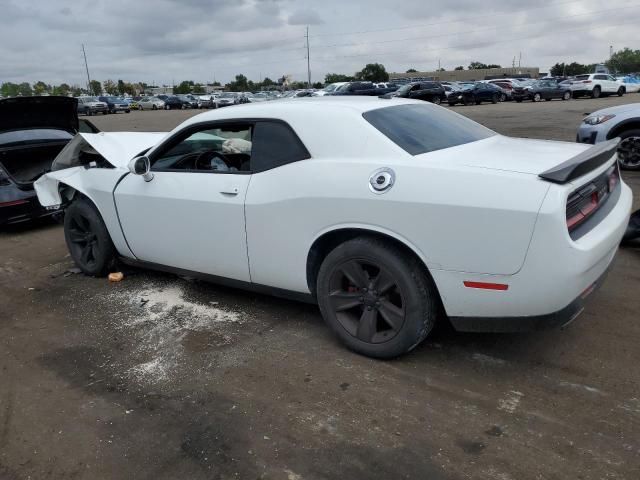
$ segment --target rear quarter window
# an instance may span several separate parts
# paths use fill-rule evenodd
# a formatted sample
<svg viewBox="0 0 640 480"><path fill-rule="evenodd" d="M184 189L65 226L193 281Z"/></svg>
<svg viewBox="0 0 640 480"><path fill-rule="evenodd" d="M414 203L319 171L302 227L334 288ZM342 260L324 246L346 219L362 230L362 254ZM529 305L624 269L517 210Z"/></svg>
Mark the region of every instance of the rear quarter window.
<svg viewBox="0 0 640 480"><path fill-rule="evenodd" d="M363 113L363 118L393 142L411 155L417 155L477 141L496 135L493 131L471 120L442 108L428 105L415 105L399 105L371 110Z"/></svg>

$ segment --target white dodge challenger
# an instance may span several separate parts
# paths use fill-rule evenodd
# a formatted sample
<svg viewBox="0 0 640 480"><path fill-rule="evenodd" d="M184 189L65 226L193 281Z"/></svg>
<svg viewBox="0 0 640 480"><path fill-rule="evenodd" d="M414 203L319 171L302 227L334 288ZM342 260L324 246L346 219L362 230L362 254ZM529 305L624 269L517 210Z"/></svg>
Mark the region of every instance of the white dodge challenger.
<svg viewBox="0 0 640 480"><path fill-rule="evenodd" d="M580 314L586 297L600 284L615 254L628 220L632 199L630 189L620 180L615 153L618 139L592 146L569 143L504 137L454 112L425 102L343 97L268 102L206 112L187 120L170 133L79 133L56 158L51 171L34 183L40 201L45 207L65 209L64 232L71 255L83 273L94 276L107 274L117 261L190 275L258 291L317 302L327 324L349 348L371 357L388 358L408 352L426 337L439 317L446 315L458 331L520 331L564 325Z"/></svg>

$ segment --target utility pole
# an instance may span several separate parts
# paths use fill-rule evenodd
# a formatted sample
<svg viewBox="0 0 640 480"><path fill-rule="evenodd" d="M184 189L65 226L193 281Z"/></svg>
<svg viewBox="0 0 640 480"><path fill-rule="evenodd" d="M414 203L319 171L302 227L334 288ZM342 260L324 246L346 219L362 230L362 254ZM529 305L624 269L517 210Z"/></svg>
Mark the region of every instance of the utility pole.
<svg viewBox="0 0 640 480"><path fill-rule="evenodd" d="M308 77L308 88L311 88L311 84L310 63L310 57L309 36L309 28L307 25L306 30L306 36L305 34L306 39L307 57Z"/></svg>
<svg viewBox="0 0 640 480"><path fill-rule="evenodd" d="M82 44L82 47L85 65L88 83L87 85L87 89L90 95L92 94L91 89L91 81L88 66L85 49L84 44Z"/></svg>
<svg viewBox="0 0 640 480"><path fill-rule="evenodd" d="M519 52L519 56L518 65L519 69L521 66L521 60L522 54L523 53Z"/></svg>

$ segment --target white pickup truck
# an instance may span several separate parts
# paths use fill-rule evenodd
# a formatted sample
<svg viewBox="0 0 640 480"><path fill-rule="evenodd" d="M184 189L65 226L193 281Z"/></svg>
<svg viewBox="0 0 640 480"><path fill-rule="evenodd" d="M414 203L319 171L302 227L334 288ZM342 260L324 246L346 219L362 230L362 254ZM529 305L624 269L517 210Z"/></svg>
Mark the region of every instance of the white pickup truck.
<svg viewBox="0 0 640 480"><path fill-rule="evenodd" d="M616 81L611 75L599 73L594 74L590 74L578 75L573 78L566 81L572 91L573 98L584 96L589 96L593 98L598 98L602 95L607 95L616 94L621 97L625 92L625 87Z"/></svg>

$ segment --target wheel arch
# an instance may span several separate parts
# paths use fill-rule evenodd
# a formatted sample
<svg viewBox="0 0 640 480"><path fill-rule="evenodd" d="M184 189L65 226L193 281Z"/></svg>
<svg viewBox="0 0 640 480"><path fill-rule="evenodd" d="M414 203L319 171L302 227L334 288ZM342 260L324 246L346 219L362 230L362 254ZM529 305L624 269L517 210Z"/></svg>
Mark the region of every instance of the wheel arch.
<svg viewBox="0 0 640 480"><path fill-rule="evenodd" d="M619 135L623 132L627 130L634 129L640 129L640 118L633 118L635 119L630 119L622 121L613 128L607 133L607 140L614 138Z"/></svg>
<svg viewBox="0 0 640 480"><path fill-rule="evenodd" d="M311 293L315 298L317 278L322 263L328 254L339 245L347 241L360 236L367 236L377 238L393 245L417 260L427 274L430 276L426 259L420 250L408 240L392 232L370 226L357 226L343 226L331 228L320 233L313 242L307 254L306 271L307 284Z"/></svg>

